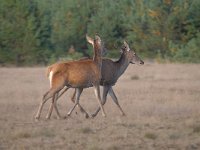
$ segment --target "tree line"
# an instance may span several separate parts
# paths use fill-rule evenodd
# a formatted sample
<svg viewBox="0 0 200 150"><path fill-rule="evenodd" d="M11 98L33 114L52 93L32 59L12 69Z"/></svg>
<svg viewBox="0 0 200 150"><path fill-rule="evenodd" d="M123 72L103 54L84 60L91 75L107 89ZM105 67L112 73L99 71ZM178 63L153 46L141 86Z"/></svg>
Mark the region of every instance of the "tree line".
<svg viewBox="0 0 200 150"><path fill-rule="evenodd" d="M135 49L143 58L147 58L180 62L184 62L199 63L200 61L200 0L136 0L103 0L99 1L93 0L17 0L1 0L0 11L0 65L15 65L19 66L28 65L44 65L55 62L59 59L77 59L83 56L92 56L92 48L87 45L85 38L86 33L91 36L97 33L101 36L107 49L107 56L115 58L119 56L119 49L124 39L129 43L130 47ZM74 53L70 53L71 49L75 49Z"/></svg>

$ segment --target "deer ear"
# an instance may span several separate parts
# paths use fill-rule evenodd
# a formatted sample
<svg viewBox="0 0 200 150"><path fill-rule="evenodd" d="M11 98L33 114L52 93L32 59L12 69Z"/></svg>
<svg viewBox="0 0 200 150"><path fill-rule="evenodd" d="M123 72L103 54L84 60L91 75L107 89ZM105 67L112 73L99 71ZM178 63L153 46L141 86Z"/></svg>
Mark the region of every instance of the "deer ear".
<svg viewBox="0 0 200 150"><path fill-rule="evenodd" d="M127 46L128 45L126 41L124 39L124 45Z"/></svg>
<svg viewBox="0 0 200 150"><path fill-rule="evenodd" d="M101 39L96 33L95 38L95 40L97 40L101 41Z"/></svg>
<svg viewBox="0 0 200 150"><path fill-rule="evenodd" d="M97 41L100 46L101 44L101 39L96 33L95 37L95 41Z"/></svg>
<svg viewBox="0 0 200 150"><path fill-rule="evenodd" d="M90 43L94 48L94 40L86 34L86 38L89 44Z"/></svg>
<svg viewBox="0 0 200 150"><path fill-rule="evenodd" d="M126 41L124 41L124 45L126 50L129 51L130 51L130 50L129 46Z"/></svg>

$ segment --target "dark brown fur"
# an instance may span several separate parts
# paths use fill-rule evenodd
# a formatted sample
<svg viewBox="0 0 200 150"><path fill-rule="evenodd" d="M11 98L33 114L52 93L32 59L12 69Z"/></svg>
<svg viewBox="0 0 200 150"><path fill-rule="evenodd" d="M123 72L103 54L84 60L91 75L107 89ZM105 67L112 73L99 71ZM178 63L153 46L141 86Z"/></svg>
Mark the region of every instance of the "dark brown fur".
<svg viewBox="0 0 200 150"><path fill-rule="evenodd" d="M56 81L54 76L62 76L62 78L64 78L66 86L68 86L74 88L80 87L85 88L93 86L91 85L96 83L99 82L101 75L98 69L98 66L91 60L83 60L81 61L68 62L62 63L58 63L53 65L48 68L48 75L49 73L49 72L53 71L53 77L52 86L54 86L54 81ZM90 74L87 73L90 72Z"/></svg>

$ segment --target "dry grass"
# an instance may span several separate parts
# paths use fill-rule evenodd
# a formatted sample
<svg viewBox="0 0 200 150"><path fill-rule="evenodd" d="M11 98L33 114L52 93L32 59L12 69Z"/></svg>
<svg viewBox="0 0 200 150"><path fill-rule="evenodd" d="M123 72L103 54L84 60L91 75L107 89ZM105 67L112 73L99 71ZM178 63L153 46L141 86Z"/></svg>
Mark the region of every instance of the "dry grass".
<svg viewBox="0 0 200 150"><path fill-rule="evenodd" d="M15 150L18 149L46 149L50 150L59 149L80 149L97 150L108 149L112 150L125 149L150 149L154 150L183 149L200 149L200 65L190 64L149 64L147 63L143 66L130 65L126 73L120 79L114 88L120 103L126 114L125 117L120 116L120 112L109 96L105 108L108 117L103 118L100 113L95 119L85 119L83 115L77 110L78 114L73 113L72 116L64 120L57 120L54 112L51 120L47 121L44 119L50 103L47 103L44 108L41 121L35 122L33 118L43 94L48 90L49 86L48 80L45 76L45 68L0 68L0 148L4 150L11 149ZM92 89L89 88L83 92L81 99L81 103L86 110L92 114L98 105ZM63 117L72 106L72 103L69 99L72 94L72 89L61 98L62 99L58 102L60 111Z"/></svg>
<svg viewBox="0 0 200 150"><path fill-rule="evenodd" d="M154 140L157 138L157 135L153 133L146 133L145 136L146 138Z"/></svg>

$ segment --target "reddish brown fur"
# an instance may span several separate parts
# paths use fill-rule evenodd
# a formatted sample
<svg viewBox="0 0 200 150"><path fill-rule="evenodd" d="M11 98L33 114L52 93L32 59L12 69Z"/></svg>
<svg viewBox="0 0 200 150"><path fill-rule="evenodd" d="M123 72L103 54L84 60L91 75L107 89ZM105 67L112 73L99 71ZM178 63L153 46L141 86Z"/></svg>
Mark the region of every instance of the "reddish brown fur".
<svg viewBox="0 0 200 150"><path fill-rule="evenodd" d="M56 85L58 81L57 80L58 76L59 76L63 77L58 79L63 80L64 80L66 84L73 88L80 87L80 86L84 88L92 86L91 84L95 84L98 82L99 82L101 75L100 71L98 70L98 66L91 60L82 60L80 61L68 62L62 63L58 63L54 64L49 67L48 68L48 74L52 71L53 71L52 86ZM90 74L87 73L90 72Z"/></svg>

